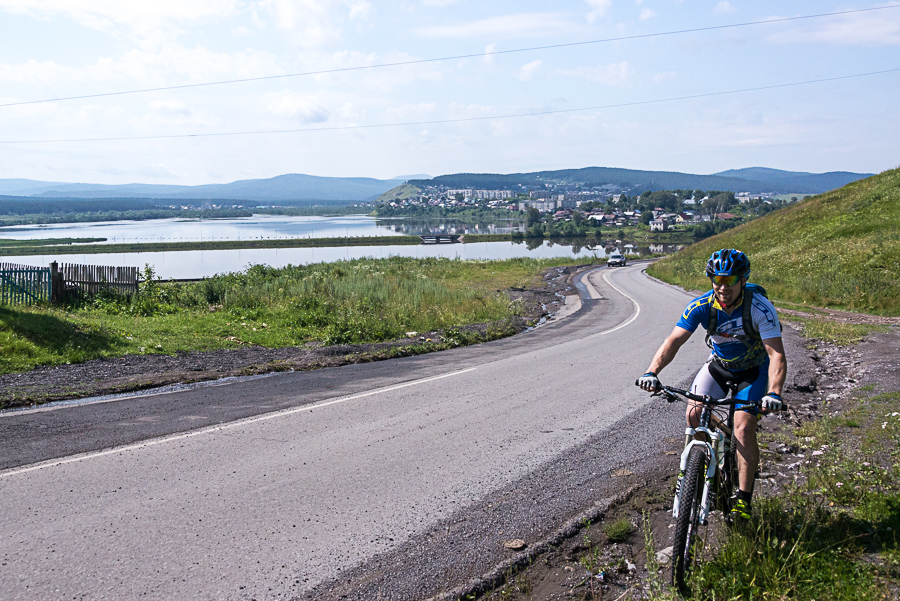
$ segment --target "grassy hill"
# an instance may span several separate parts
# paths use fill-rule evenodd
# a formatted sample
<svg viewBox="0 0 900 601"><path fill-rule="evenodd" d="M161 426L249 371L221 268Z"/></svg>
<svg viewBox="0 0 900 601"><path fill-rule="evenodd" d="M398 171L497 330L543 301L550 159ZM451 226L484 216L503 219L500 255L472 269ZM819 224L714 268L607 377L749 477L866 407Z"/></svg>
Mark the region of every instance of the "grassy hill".
<svg viewBox="0 0 900 601"><path fill-rule="evenodd" d="M765 286L772 299L895 316L900 315L900 169L894 169L850 184L842 188L818 195L694 245L651 266L648 270L652 275L690 289L704 290L710 287L704 272L705 261L713 251L720 248L737 248L747 252L752 264L751 280Z"/></svg>
<svg viewBox="0 0 900 601"><path fill-rule="evenodd" d="M398 200L404 200L418 195L421 189L407 183L404 183L380 195L375 201L379 203L389 203Z"/></svg>

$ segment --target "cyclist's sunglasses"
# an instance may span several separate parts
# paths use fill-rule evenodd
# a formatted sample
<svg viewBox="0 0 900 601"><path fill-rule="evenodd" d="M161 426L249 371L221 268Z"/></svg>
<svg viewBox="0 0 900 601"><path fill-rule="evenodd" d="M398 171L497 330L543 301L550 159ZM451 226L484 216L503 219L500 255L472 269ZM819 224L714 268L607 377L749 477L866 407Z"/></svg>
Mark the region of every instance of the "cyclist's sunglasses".
<svg viewBox="0 0 900 601"><path fill-rule="evenodd" d="M714 285L732 286L738 283L741 279L739 275L717 275L709 277Z"/></svg>

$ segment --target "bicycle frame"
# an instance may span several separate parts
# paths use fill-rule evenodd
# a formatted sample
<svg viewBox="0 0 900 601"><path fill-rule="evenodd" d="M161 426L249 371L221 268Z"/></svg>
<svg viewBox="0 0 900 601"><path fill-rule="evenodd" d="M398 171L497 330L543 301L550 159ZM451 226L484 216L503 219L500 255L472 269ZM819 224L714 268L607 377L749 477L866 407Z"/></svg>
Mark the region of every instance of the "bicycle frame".
<svg viewBox="0 0 900 601"><path fill-rule="evenodd" d="M737 468L729 448L734 429L733 422L735 406L746 402L734 398L737 388L733 383L729 383L727 399L718 400L706 395L701 396L687 391L667 386L657 389L653 396L662 396L670 403L684 398L694 402L701 412L696 427L688 426L685 430L685 447L680 458L680 466L672 512L675 524L672 565L673 583L680 588L685 586L686 578L694 561L694 547L697 542L697 527L707 524L713 500L721 504L727 520L728 504L727 497L734 482ZM728 406L728 419L724 422L714 414L715 408Z"/></svg>
<svg viewBox="0 0 900 601"><path fill-rule="evenodd" d="M683 474L687 466L688 457L692 449L697 446L704 447L708 458L706 476L702 494L699 516L699 525L706 525L710 509L710 491L715 481L717 471L724 469L725 457L729 449L730 439L732 432L731 428L716 417L712 412L711 406L704 401L698 427L686 427L685 432L686 439L690 441L685 447L681 455L679 473ZM673 503L672 518L678 518L680 494L680 481L676 491ZM708 440L701 440L696 438L698 434L704 435Z"/></svg>

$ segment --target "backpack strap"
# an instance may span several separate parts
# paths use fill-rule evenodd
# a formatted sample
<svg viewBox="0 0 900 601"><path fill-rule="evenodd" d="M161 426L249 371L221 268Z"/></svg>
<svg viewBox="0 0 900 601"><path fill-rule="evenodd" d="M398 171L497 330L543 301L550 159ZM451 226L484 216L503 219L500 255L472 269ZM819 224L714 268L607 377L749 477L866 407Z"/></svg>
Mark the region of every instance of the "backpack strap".
<svg viewBox="0 0 900 601"><path fill-rule="evenodd" d="M742 327L746 336L755 339L760 339L759 332L752 320L752 303L754 292L752 288L745 286L743 293L742 320Z"/></svg>
<svg viewBox="0 0 900 601"><path fill-rule="evenodd" d="M712 335L718 330L718 311L715 307L715 298L713 295L709 307L709 314L706 331L706 336L705 343L711 350L713 347L711 340Z"/></svg>
<svg viewBox="0 0 900 601"><path fill-rule="evenodd" d="M754 292L751 287L745 286L742 292L742 325L745 335L739 340L749 349L753 349L756 341L760 339L759 332L753 323L752 318L752 301ZM718 326L718 311L714 305L714 298L710 305L710 309L706 335L706 343L709 348L712 348L711 336L717 332Z"/></svg>

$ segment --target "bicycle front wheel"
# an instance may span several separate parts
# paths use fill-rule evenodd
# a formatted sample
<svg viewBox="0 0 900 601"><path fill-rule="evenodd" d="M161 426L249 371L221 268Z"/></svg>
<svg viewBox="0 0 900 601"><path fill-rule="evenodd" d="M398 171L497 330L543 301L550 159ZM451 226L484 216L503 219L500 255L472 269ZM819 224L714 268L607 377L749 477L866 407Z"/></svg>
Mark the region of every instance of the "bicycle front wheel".
<svg viewBox="0 0 900 601"><path fill-rule="evenodd" d="M694 446L689 453L686 467L679 494L679 507L678 516L675 528L675 537L672 556L672 582L676 587L683 588L687 577L693 564L694 554L694 547L696 543L700 517L700 508L708 462L708 452L703 446Z"/></svg>

